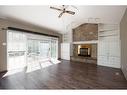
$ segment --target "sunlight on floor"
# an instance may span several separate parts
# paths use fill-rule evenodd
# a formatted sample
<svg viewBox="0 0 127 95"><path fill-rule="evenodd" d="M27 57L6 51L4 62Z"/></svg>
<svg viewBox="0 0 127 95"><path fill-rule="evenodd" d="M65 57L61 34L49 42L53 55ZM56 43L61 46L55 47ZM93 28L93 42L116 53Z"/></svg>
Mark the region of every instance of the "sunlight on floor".
<svg viewBox="0 0 127 95"><path fill-rule="evenodd" d="M26 69L26 73L28 73L38 70L49 67L50 66L60 63L61 61L54 59L49 60L51 61L47 60L49 61L40 61L35 63L35 62L27 65ZM5 77L13 75L24 71L22 67L21 69L10 70L5 74L1 77Z"/></svg>
<svg viewBox="0 0 127 95"><path fill-rule="evenodd" d="M25 67L26 65L26 63L25 56L18 56L14 57L10 57L8 58L8 62L7 67L9 71L12 70L14 70Z"/></svg>
<svg viewBox="0 0 127 95"><path fill-rule="evenodd" d="M57 64L61 62L62 61L60 61L56 59L51 59L51 61L53 64Z"/></svg>
<svg viewBox="0 0 127 95"><path fill-rule="evenodd" d="M52 59L51 61L47 61L43 62L43 60L41 63L41 61L37 63L32 64L34 65L29 65L27 68L26 74L27 73L28 73L41 69L54 65L59 63L62 62L58 60L54 60Z"/></svg>
<svg viewBox="0 0 127 95"><path fill-rule="evenodd" d="M23 71L23 69L14 69L16 70L11 70L7 72L7 73L2 76L2 78L13 75L19 73Z"/></svg>

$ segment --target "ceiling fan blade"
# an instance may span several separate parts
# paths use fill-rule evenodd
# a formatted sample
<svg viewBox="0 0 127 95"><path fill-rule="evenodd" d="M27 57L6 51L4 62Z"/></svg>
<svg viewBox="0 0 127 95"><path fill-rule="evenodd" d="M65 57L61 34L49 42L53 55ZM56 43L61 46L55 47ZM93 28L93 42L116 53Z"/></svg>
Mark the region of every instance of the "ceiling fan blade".
<svg viewBox="0 0 127 95"><path fill-rule="evenodd" d="M63 14L65 12L61 12L59 16L58 15L59 19Z"/></svg>
<svg viewBox="0 0 127 95"><path fill-rule="evenodd" d="M64 11L67 13L74 15L75 13L76 12L70 11Z"/></svg>
<svg viewBox="0 0 127 95"><path fill-rule="evenodd" d="M78 10L78 8L76 6L72 5L70 6Z"/></svg>
<svg viewBox="0 0 127 95"><path fill-rule="evenodd" d="M60 11L64 11L61 9L50 6L51 9L54 9Z"/></svg>

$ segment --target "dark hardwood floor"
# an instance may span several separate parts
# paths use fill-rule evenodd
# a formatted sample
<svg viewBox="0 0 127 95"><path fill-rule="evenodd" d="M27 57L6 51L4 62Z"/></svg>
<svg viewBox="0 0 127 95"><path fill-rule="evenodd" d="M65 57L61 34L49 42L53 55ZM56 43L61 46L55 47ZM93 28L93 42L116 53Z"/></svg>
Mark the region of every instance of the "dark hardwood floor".
<svg viewBox="0 0 127 95"><path fill-rule="evenodd" d="M123 74L120 69L108 68L110 67L97 66L94 64L89 64L77 62L73 62L62 60L61 59L61 63L52 65L48 67L38 70L28 73L27 73L24 71L8 76L4 77L1 77L6 73L0 73L0 89L127 89L127 82L124 77Z"/></svg>

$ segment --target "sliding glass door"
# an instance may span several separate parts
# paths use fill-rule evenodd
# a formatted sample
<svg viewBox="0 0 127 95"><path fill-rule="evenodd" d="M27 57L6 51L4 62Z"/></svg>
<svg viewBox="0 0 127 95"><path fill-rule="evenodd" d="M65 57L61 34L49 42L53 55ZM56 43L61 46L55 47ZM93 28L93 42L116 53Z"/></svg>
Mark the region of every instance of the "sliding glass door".
<svg viewBox="0 0 127 95"><path fill-rule="evenodd" d="M8 52L8 56L7 60L8 58L7 69L10 70L14 69L23 68L25 65L26 67L26 43L27 39L26 41L26 35L22 32L15 31L9 30L8 31L8 38L7 36L8 40L7 45Z"/></svg>
<svg viewBox="0 0 127 95"><path fill-rule="evenodd" d="M56 59L58 58L58 40L56 39L52 39L51 42L51 58Z"/></svg>
<svg viewBox="0 0 127 95"><path fill-rule="evenodd" d="M28 57L34 56L35 58L35 56L39 58L37 59L41 58L39 59L47 59L51 60L54 59L58 59L58 44L57 46L58 42L57 39L46 39L48 40L43 39L39 40L41 39L37 40L39 39L29 39L27 40L28 44L28 54L27 52Z"/></svg>
<svg viewBox="0 0 127 95"><path fill-rule="evenodd" d="M47 40L42 40L40 41L39 42L39 47L40 57L45 58L50 58L51 57L50 54L50 39L49 41Z"/></svg>
<svg viewBox="0 0 127 95"><path fill-rule="evenodd" d="M38 66L41 62L43 65L43 62L48 61L50 61L58 59L58 38L51 37L38 35L28 33L17 31L12 30L8 30L8 43L7 41L8 49L8 62L7 67L8 65L8 70L16 69L25 67L25 66L29 65L33 65L33 67Z"/></svg>

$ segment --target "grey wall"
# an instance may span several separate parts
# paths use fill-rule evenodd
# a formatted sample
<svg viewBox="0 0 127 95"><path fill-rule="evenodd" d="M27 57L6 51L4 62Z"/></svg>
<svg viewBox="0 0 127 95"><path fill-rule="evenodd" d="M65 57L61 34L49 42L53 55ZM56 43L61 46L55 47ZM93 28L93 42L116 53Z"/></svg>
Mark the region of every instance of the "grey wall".
<svg viewBox="0 0 127 95"><path fill-rule="evenodd" d="M121 21L120 26L120 32L121 46L121 67L124 74L127 80L127 8L125 12L125 13Z"/></svg>
<svg viewBox="0 0 127 95"><path fill-rule="evenodd" d="M61 47L60 49L60 44L62 41L62 34L60 34L54 31L47 29L36 26L26 23L19 21L12 21L4 19L0 19L0 71L5 71L7 68L7 48L6 50L7 47L2 45L2 43L6 42L4 43L6 43L7 40L5 39L7 39L6 34L6 30L3 30L3 28L12 27L24 29L33 31L43 33L52 35L59 36L59 46L58 50L59 48L58 52L59 52L58 56L60 59L60 54L61 56L60 51Z"/></svg>
<svg viewBox="0 0 127 95"><path fill-rule="evenodd" d="M6 31L4 30L0 30L0 71L5 71L7 67L7 63L6 65L7 61L7 56L6 58L7 54L6 56L7 52L6 50L7 50L6 46L3 46L2 43L5 42L6 42Z"/></svg>

